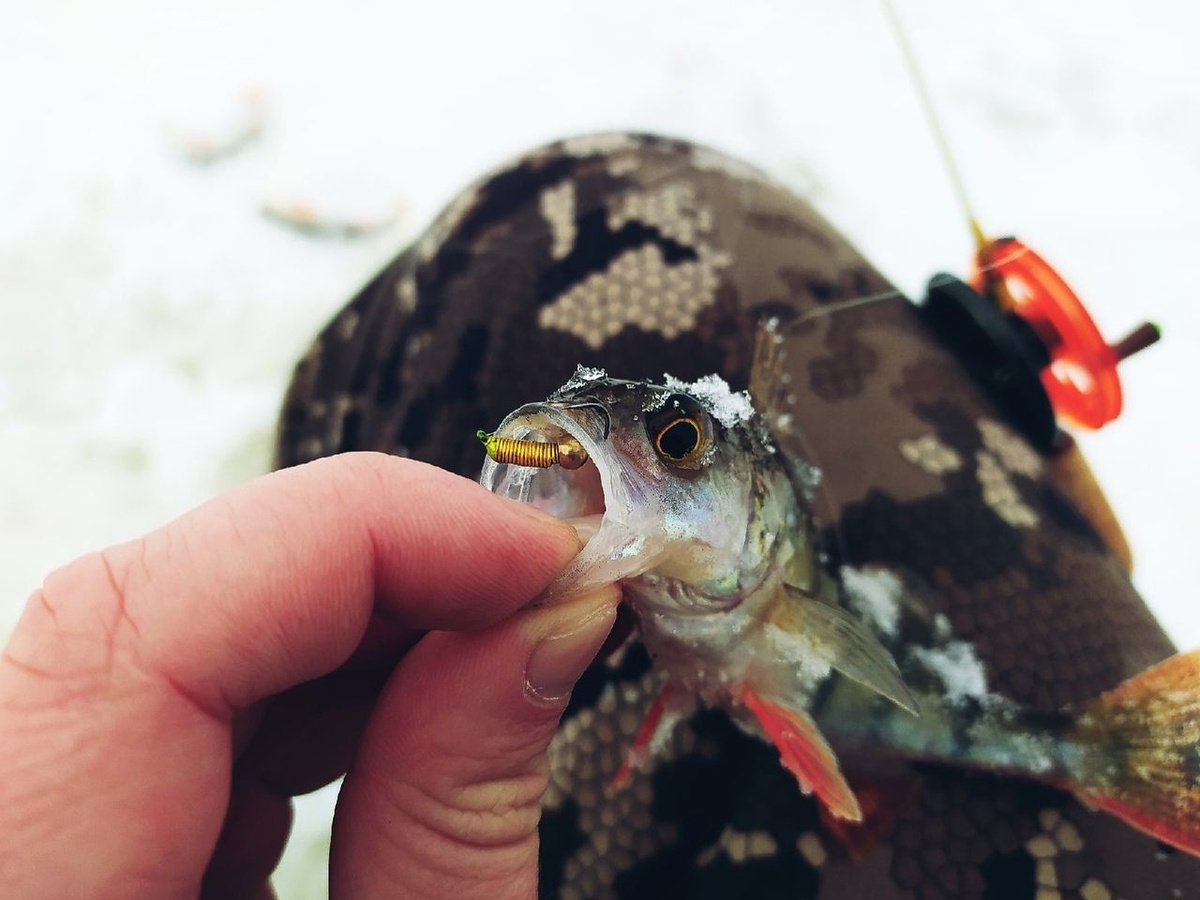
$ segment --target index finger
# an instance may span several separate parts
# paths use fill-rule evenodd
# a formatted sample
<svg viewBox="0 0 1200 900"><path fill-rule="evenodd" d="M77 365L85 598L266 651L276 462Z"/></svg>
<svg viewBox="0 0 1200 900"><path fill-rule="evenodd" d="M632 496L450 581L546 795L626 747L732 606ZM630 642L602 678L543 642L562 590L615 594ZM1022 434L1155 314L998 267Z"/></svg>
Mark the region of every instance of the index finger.
<svg viewBox="0 0 1200 900"><path fill-rule="evenodd" d="M573 529L529 507L494 497L475 483L423 463L364 452L335 457L269 475L219 497L145 537L84 558L50 576L23 615L9 643L7 657L30 669L70 678L125 661L169 680L211 711L236 708L333 670L355 650L373 610L415 630L482 628L510 614L542 590L580 547Z"/></svg>
<svg viewBox="0 0 1200 900"><path fill-rule="evenodd" d="M374 611L415 630L482 628L512 613L542 590L580 546L572 529L526 507L493 496L472 482L419 463L369 453L319 461L269 476L220 497L146 537L81 559L51 576L30 601L0 661L0 829L0 893L16 896L195 896L225 814L231 769L230 722L233 710L335 669L355 651Z"/></svg>

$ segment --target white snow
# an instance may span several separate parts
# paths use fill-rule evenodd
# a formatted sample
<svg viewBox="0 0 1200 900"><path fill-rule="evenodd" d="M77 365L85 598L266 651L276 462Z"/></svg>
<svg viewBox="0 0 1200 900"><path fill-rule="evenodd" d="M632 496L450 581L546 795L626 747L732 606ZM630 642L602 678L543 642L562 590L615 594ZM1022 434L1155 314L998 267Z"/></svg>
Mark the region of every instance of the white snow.
<svg viewBox="0 0 1200 900"><path fill-rule="evenodd" d="M578 364L574 373L555 393L574 391L587 384L608 377L604 368L588 367Z"/></svg>
<svg viewBox="0 0 1200 900"><path fill-rule="evenodd" d="M794 676L795 682L806 695L811 696L829 675L833 668L830 660L832 648L819 645L808 634L799 634L769 623L765 628L764 645L773 657L789 664L787 668Z"/></svg>
<svg viewBox="0 0 1200 900"><path fill-rule="evenodd" d="M684 382L665 373L663 382L667 388L673 391L690 395L700 402L709 413L726 428L731 428L749 421L755 412L747 391L733 392L727 383L720 376L713 374L704 376L694 382Z"/></svg>
<svg viewBox="0 0 1200 900"><path fill-rule="evenodd" d="M902 581L892 572L885 569L860 569L850 566L842 566L838 572L846 593L846 598L851 608L867 621L879 634L894 638L898 627L900 614L900 600L903 589Z"/></svg>
<svg viewBox="0 0 1200 900"><path fill-rule="evenodd" d="M948 700L953 704L962 702L969 698L983 700L988 696L988 690L985 669L969 643L962 641L954 641L936 649L913 647L908 651L911 656L940 678L943 683Z"/></svg>
<svg viewBox="0 0 1200 900"><path fill-rule="evenodd" d="M885 272L914 294L935 269L965 270L971 244L880 7L870 0L818 3L661 2L400 4L384 0L339 5L223 0L190 6L126 0L97 4L44 0L3 5L0 18L0 499L0 634L10 626L29 592L52 567L92 548L130 537L267 468L275 413L292 364L316 330L462 187L515 152L563 135L621 127L673 133L723 148L812 198ZM1124 367L1126 411L1121 420L1083 445L1133 543L1139 588L1180 645L1200 646L1200 607L1191 602L1200 473L1195 461L1200 425L1189 389L1200 350L1200 271L1192 264L1200 238L1200 57L1194 51L1198 7L1182 0L996 1L985 5L906 0L901 7L985 229L1019 234L1062 269L1112 339L1147 316L1163 323L1165 342ZM278 880L285 898L324 896L322 846L333 794L302 800L292 845ZM202 168L182 161L171 134L236 124L247 89L264 91L267 102L261 137L240 155ZM398 224L358 241L312 241L271 223L260 214L262 203L306 202L361 221L403 206Z"/></svg>

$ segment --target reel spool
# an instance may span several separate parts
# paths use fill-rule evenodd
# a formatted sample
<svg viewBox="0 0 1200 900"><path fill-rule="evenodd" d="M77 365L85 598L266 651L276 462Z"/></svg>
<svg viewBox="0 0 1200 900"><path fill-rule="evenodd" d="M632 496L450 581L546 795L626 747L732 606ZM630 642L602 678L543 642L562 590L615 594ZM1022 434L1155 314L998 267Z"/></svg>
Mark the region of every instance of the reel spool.
<svg viewBox="0 0 1200 900"><path fill-rule="evenodd" d="M1007 418L1037 449L1048 453L1054 448L1060 418L1095 430L1116 419L1122 410L1122 393L1117 364L1160 339L1158 326L1144 322L1114 346L1106 343L1077 295L1044 259L1014 237L980 241L970 285L943 273L931 279L922 309L931 327L980 383Z"/></svg>
<svg viewBox="0 0 1200 900"><path fill-rule="evenodd" d="M1154 324L1145 322L1115 345L1106 343L1078 296L1042 257L1016 238L1005 237L980 245L971 282L976 291L992 300L1001 310L1013 311L1034 331L1049 356L1049 365L1041 370L1041 380L1057 415L1091 429L1098 429L1120 416L1123 401L1117 363L1156 342L1162 334Z"/></svg>

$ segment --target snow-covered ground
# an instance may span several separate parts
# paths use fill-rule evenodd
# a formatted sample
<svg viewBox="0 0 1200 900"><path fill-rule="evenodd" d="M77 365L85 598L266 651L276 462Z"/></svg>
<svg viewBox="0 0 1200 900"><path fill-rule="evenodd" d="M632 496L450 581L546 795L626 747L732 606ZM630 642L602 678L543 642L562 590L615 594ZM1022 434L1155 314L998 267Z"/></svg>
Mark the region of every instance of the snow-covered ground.
<svg viewBox="0 0 1200 900"><path fill-rule="evenodd" d="M0 637L45 572L83 551L134 535L267 468L275 412L294 360L323 321L457 190L483 170L531 145L569 133L627 127L679 134L723 148L764 166L811 198L904 288L917 292L934 269L963 269L971 244L877 0L791 2L403 3L388 0L331 4L214 0L191 8L136 0L6 2L0 11ZM1149 317L1164 325L1165 342L1125 367L1127 412L1121 421L1084 444L1135 546L1138 585L1180 645L1200 645L1194 571L1200 485L1195 367L1200 359L1200 222L1200 65L1194 47L1200 12L1186 0L947 3L899 0L981 217L993 233L1018 233L1063 269L1110 337ZM267 98L262 140L225 162L199 168L181 160L179 134L219 131L238 116L248 89ZM357 241L307 239L263 218L264 202L300 203L369 220L403 210L393 227ZM278 879L286 897L322 897L321 842L331 801L326 791L302 805L296 844Z"/></svg>

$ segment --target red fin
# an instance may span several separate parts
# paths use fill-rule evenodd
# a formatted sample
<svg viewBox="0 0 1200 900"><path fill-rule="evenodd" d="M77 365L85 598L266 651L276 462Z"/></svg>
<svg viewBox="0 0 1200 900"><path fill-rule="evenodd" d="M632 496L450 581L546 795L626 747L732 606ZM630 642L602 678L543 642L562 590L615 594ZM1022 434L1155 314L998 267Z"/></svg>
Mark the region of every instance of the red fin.
<svg viewBox="0 0 1200 900"><path fill-rule="evenodd" d="M1200 650L1174 656L1130 679L1088 704L1078 719L1076 735L1102 755L1094 778L1085 778L1083 784L1074 786L1081 797L1154 837L1193 854L1200 855Z"/></svg>
<svg viewBox="0 0 1200 900"><path fill-rule="evenodd" d="M835 818L822 807L820 813L824 827L839 840L852 860L862 860L893 831L900 814L905 811L919 791L922 783L920 776L911 771L889 775L875 774L856 776L853 790L862 810L863 818L860 824Z"/></svg>
<svg viewBox="0 0 1200 900"><path fill-rule="evenodd" d="M780 753L783 765L796 776L802 790L806 793L815 793L834 817L852 822L862 822L862 813L856 798L842 775L836 758L815 724L804 712L789 709L761 698L748 687L741 691L740 700L756 717Z"/></svg>
<svg viewBox="0 0 1200 900"><path fill-rule="evenodd" d="M660 740L666 737L679 721L676 708L682 694L668 683L660 692L647 711L629 748L609 788L611 793L627 787L633 771L641 771L648 763L653 753L654 745Z"/></svg>

